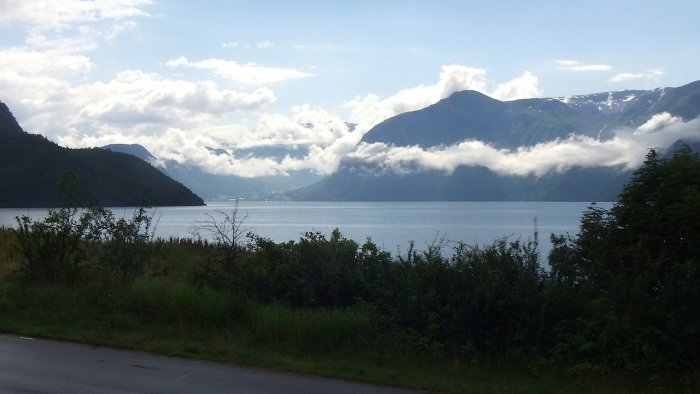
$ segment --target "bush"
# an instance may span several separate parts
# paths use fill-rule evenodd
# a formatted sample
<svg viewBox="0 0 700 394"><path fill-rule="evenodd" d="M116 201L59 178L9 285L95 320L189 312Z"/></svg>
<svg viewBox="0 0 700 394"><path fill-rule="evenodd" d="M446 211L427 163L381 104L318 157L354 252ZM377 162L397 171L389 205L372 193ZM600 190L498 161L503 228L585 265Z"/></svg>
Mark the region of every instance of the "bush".
<svg viewBox="0 0 700 394"><path fill-rule="evenodd" d="M100 256L100 263L109 272L117 275L122 284L126 284L143 272L146 260L151 256L153 247L151 229L152 217L147 214L146 209L140 206L134 213L130 219L121 218L115 221L111 213L107 216L105 240L102 245L102 252Z"/></svg>
<svg viewBox="0 0 700 394"><path fill-rule="evenodd" d="M483 248L458 245L453 258L454 276L451 298L454 315L449 321L448 328L455 345L466 343L471 345L480 353L496 359L516 357L523 358L538 354L541 350L541 331L540 318L542 314L543 271L540 266L537 248L537 233L529 242L499 240Z"/></svg>
<svg viewBox="0 0 700 394"><path fill-rule="evenodd" d="M88 251L87 242L98 241L102 238L105 231L105 225L106 211L100 208L93 208L82 210L75 208L61 208L56 210L49 210L47 217L40 221L35 221L26 216L16 218L18 224L16 248L24 257L20 270L23 277L26 281L54 284L72 284L77 282L82 271L88 264Z"/></svg>
<svg viewBox="0 0 700 394"><path fill-rule="evenodd" d="M29 282L51 284L74 284L80 280L86 269L92 265L105 269L110 275L116 274L123 285L132 280L143 271L145 262L151 255L152 219L143 207L138 208L130 219L121 218L115 221L113 213L101 207L87 203L75 203L73 194L76 187L74 178L66 175L61 184L62 193L72 202L66 207L48 210L47 216L42 220L34 220L28 216L16 217L18 225L15 238L15 248L24 257L21 263L20 272L23 279Z"/></svg>

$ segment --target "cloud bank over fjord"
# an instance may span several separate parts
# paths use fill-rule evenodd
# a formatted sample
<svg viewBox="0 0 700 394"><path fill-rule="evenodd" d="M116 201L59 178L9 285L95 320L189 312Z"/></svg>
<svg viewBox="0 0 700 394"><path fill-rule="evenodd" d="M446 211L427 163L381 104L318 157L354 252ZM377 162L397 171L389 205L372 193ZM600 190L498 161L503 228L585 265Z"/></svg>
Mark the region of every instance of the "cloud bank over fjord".
<svg viewBox="0 0 700 394"><path fill-rule="evenodd" d="M690 141L700 141L700 118L685 122L667 113L662 113L654 116L641 126L635 129L622 129L617 131L614 137L608 140L600 140L590 137L573 135L566 139L546 142L511 150L507 149L497 149L481 141L466 141L456 144L425 149L418 146L400 147L392 146L381 143L361 143L356 151L350 154L350 158L373 164L384 171L403 173L435 170L449 174L460 166L474 166L485 167L501 175L516 176L542 176L551 172L562 172L573 167L618 167L626 169L635 169L641 166L648 150L653 148L666 149L679 139Z"/></svg>
<svg viewBox="0 0 700 394"><path fill-rule="evenodd" d="M476 166L485 167L501 175L514 176L542 176L552 172L562 172L574 167L616 167L624 169L635 169L641 165L648 150L652 148L665 149L678 140L700 141L700 118L686 122L667 113L654 115L647 123L635 129L620 129L612 139L602 141L591 137L573 135L566 139L556 140L511 150L495 148L484 142L471 140L452 145L424 149L418 146L398 147L380 143L358 143L357 136L349 133L324 146L309 144L309 153L300 159L288 156L281 160L267 157L236 156L235 150L231 150L229 155L215 155L201 147L214 142L200 136L198 141L190 143L187 136L181 130L169 132L161 141L165 148L173 144L163 142L175 138L185 148L178 153L172 152L168 158L182 162L197 163L215 173L249 177L285 174L295 171L311 169L321 174L329 174L335 171L339 163L346 158L375 166L379 172L391 172L403 174L419 171L437 171L449 174L460 166Z"/></svg>

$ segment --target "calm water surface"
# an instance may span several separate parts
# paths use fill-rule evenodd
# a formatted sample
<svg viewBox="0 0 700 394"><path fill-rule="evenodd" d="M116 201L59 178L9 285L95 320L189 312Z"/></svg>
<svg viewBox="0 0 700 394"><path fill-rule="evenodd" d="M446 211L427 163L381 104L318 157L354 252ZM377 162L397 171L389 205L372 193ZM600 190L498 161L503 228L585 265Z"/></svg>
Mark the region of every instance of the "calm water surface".
<svg viewBox="0 0 700 394"><path fill-rule="evenodd" d="M238 205L238 215L246 216L245 225L257 234L278 242L296 240L308 231L319 231L327 235L335 228L339 228L344 236L362 243L369 237L380 246L393 253L399 249L405 251L410 240L415 241L416 248L423 249L439 238L451 242L461 241L471 244L485 244L505 236L512 239L532 237L536 220L543 254L550 249L549 234L577 233L581 215L590 204L586 202L276 202L240 201ZM203 225L208 219L207 214L220 217L219 212L231 213L237 206L232 202L212 202L204 207L162 207L154 209L154 216L157 223L156 235L163 237L192 237L192 226ZM35 217L44 216L46 209L0 209L0 225L14 227L14 216L26 214ZM134 210L130 208L111 208L118 215L130 215ZM600 207L609 208L613 203L597 203Z"/></svg>

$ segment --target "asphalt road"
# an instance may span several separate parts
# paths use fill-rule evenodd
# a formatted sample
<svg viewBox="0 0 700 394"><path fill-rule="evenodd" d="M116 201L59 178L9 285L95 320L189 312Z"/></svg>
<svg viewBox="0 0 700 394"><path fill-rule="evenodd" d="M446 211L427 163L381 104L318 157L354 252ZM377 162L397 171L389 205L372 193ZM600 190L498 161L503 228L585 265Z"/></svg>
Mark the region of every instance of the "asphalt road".
<svg viewBox="0 0 700 394"><path fill-rule="evenodd" d="M397 389L327 378L235 366L217 363L167 357L137 352L54 341L28 338L0 334L0 393L221 393L341 393L396 394L412 392Z"/></svg>

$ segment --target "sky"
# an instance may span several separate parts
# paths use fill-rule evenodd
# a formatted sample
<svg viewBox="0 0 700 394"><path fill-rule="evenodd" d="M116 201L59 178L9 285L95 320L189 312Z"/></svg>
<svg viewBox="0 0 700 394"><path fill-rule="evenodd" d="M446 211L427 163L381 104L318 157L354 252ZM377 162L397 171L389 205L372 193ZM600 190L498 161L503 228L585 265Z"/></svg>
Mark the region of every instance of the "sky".
<svg viewBox="0 0 700 394"><path fill-rule="evenodd" d="M321 174L331 174L345 157L360 158L392 166L412 161L448 171L460 164L486 165L503 173L540 172L582 163L586 155L571 163L571 150L608 151L610 164L627 148L624 132L617 141L590 141L580 138L508 152L474 141L431 151L359 144L362 135L379 122L397 114L426 107L459 90L474 89L503 101L534 97L556 97L608 91L678 86L700 79L700 31L696 24L700 1L438 1L312 1L0 0L0 100L7 104L25 130L43 135L65 147L92 147L115 143L140 143L160 159L195 165L214 173L252 177L308 170ZM302 152L285 158L253 155L249 149L274 146ZM678 130L688 130L688 124L661 114L643 129L629 131L628 135L648 135L647 129L663 120ZM543 152L561 152L559 156L541 159ZM224 156L209 148L225 149L230 154ZM639 157L621 164L639 165Z"/></svg>

